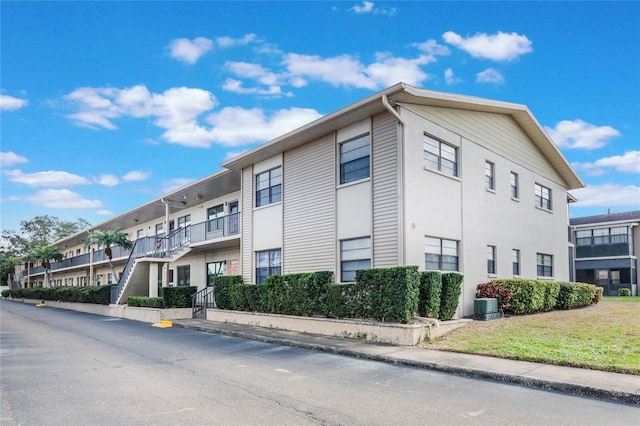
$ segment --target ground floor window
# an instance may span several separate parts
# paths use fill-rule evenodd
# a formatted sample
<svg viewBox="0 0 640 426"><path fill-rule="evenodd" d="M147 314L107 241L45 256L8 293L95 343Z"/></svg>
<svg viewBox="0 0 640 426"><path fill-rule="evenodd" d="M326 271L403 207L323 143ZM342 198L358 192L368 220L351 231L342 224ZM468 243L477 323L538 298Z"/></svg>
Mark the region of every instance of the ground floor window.
<svg viewBox="0 0 640 426"><path fill-rule="evenodd" d="M455 271L459 270L459 241L430 237L425 237L425 269L428 270Z"/></svg>
<svg viewBox="0 0 640 426"><path fill-rule="evenodd" d="M494 246L489 246L491 245L487 246L487 272L490 274L495 274L496 272L496 266L495 262L496 252L496 247Z"/></svg>
<svg viewBox="0 0 640 426"><path fill-rule="evenodd" d="M190 284L190 265L186 265L184 266L178 266L177 269L178 280L177 285L180 286L189 286Z"/></svg>
<svg viewBox="0 0 640 426"><path fill-rule="evenodd" d="M512 249L512 272L514 276L520 275L520 250L516 249Z"/></svg>
<svg viewBox="0 0 640 426"><path fill-rule="evenodd" d="M226 261L221 261L217 262L213 262L207 263L207 286L213 286L215 282L215 277L225 275L226 265Z"/></svg>
<svg viewBox="0 0 640 426"><path fill-rule="evenodd" d="M281 249L273 249L256 252L256 283L260 284L264 283L267 277L271 275L280 274L281 272Z"/></svg>
<svg viewBox="0 0 640 426"><path fill-rule="evenodd" d="M553 277L553 256L547 254L537 253L537 275L541 277Z"/></svg>
<svg viewBox="0 0 640 426"><path fill-rule="evenodd" d="M371 268L371 238L368 237L345 240L340 241L341 270L341 274L340 278L342 282L354 282L357 270Z"/></svg>

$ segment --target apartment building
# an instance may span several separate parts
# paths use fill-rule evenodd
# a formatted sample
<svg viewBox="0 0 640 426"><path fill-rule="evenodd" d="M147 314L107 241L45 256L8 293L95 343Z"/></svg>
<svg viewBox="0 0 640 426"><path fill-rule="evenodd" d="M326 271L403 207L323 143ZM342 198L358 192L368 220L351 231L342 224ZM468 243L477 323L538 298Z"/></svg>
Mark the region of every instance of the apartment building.
<svg viewBox="0 0 640 426"><path fill-rule="evenodd" d="M604 294L613 296L618 294L618 290L622 288L628 288L634 296L638 296L638 277L637 262L640 252L637 241L640 241L640 210L575 218L570 219L572 238L575 249L575 276L577 281L591 283L604 288Z"/></svg>
<svg viewBox="0 0 640 426"><path fill-rule="evenodd" d="M241 274L245 282L259 284L272 274L333 270L336 282L353 281L357 269L417 264L422 270L458 271L465 276L458 316L472 315L476 285L494 278L524 277L567 281L571 270L567 238L569 190L585 186L526 106L417 88L399 83L229 160L216 173L89 229L123 228L137 244L131 251L120 251L113 261L124 271L116 297L118 303L125 303L127 294L155 295L161 285L196 285L203 290L220 274ZM52 267L57 284L109 283L108 262L100 248L84 249L85 231L55 244L70 256ZM41 270L24 271L32 282L45 281Z"/></svg>

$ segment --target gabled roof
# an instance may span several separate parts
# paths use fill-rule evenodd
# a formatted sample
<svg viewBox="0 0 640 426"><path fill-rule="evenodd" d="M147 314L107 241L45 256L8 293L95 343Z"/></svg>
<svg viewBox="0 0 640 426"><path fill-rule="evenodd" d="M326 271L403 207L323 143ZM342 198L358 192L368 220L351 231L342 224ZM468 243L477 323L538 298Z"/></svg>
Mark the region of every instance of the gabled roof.
<svg viewBox="0 0 640 426"><path fill-rule="evenodd" d="M586 186L545 132L537 120L525 105L416 88L404 83L399 83L339 110L318 119L308 124L259 146L259 147L237 156L223 163L223 167L239 170L250 165L282 153L373 115L387 111L383 101L384 96L391 102L433 106L483 112L497 113L510 115L518 124L566 182L568 189L578 189Z"/></svg>
<svg viewBox="0 0 640 426"><path fill-rule="evenodd" d="M570 226L591 225L610 223L633 222L640 222L640 210L636 210L634 211L616 213L611 213L575 218L570 218Z"/></svg>

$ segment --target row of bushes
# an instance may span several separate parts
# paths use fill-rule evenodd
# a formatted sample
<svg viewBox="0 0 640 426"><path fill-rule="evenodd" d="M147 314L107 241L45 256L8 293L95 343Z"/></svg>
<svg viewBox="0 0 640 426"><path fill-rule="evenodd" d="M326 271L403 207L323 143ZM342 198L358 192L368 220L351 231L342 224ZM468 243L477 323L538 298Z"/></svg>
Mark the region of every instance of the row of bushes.
<svg viewBox="0 0 640 426"><path fill-rule="evenodd" d="M519 279L501 279L478 285L476 291L476 298L498 298L498 304L501 312L507 311L516 314L527 314L548 311L555 309L572 309L587 306L598 302L600 294L595 285L583 283L555 282L550 281Z"/></svg>
<svg viewBox="0 0 640 426"><path fill-rule="evenodd" d="M243 284L241 276L229 276L217 277L214 286L214 297L218 308L304 316L316 315L339 318L363 318L384 321L406 323L417 314L445 320L452 319L457 308L462 284L462 275L454 273L442 274L438 272L419 272L416 266L371 269L356 271L356 283L333 283L333 273L326 271L309 273L278 275L269 276L263 285Z"/></svg>
<svg viewBox="0 0 640 426"><path fill-rule="evenodd" d="M18 289L2 290L2 297L20 298L42 300L57 301L79 303L87 303L107 305L110 303L110 293L112 285L94 286L80 287L70 286L46 288L42 287L38 287Z"/></svg>
<svg viewBox="0 0 640 426"><path fill-rule="evenodd" d="M190 308L192 305L192 297L197 291L197 286L179 286L177 287L162 287L160 290L160 297L130 296L127 299L127 304L133 307L162 308Z"/></svg>

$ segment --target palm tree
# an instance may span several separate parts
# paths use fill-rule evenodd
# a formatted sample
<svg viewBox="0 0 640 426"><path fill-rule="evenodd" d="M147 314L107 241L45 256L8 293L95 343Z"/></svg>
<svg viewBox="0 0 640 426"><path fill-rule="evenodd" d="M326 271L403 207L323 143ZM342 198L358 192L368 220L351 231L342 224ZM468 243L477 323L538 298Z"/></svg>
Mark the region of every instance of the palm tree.
<svg viewBox="0 0 640 426"><path fill-rule="evenodd" d="M2 275L0 280L3 285L7 285L11 286L11 281L12 277L15 278L15 266L20 264L20 259L10 254L3 253L0 257L0 268Z"/></svg>
<svg viewBox="0 0 640 426"><path fill-rule="evenodd" d="M40 260L45 271L45 276L47 277L48 287L52 287L53 277L50 271L51 265L51 260L59 261L63 258L63 254L60 252L59 248L48 245L38 247L31 252L29 256L30 257L37 260Z"/></svg>
<svg viewBox="0 0 640 426"><path fill-rule="evenodd" d="M108 258L110 267L114 278L116 282L119 280L119 275L116 271L112 261L112 253L111 246L118 246L127 249L132 248L133 244L128 238L128 235L119 229L105 231L95 230L90 232L85 245L87 247L95 244L104 247L104 251Z"/></svg>

